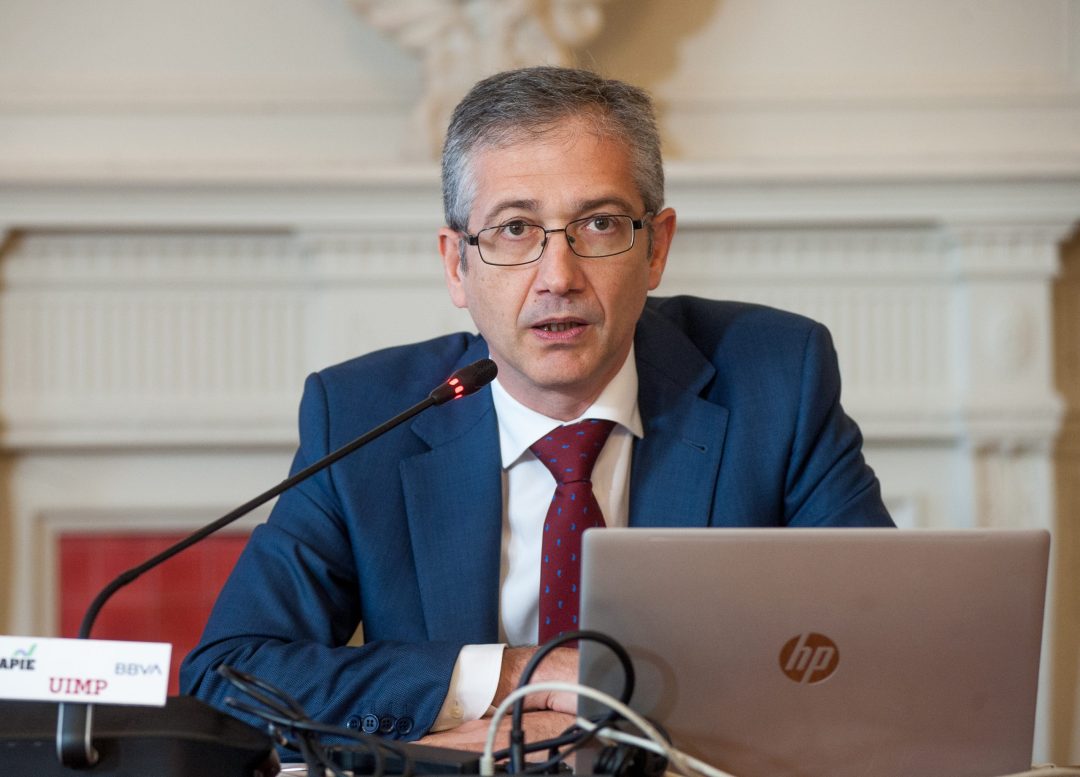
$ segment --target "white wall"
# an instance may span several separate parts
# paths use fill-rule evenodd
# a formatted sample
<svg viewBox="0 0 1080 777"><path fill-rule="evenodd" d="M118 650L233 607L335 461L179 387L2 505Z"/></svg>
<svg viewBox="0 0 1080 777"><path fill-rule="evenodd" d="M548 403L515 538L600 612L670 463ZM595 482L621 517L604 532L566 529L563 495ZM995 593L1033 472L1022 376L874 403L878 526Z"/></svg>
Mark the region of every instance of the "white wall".
<svg viewBox="0 0 1080 777"><path fill-rule="evenodd" d="M574 55L579 62L650 87L661 104L669 159L730 165L756 175L770 170L857 174L869 171L1074 173L1080 165L1080 7L1072 0L821 0L810 4L791 0L611 0L601 4L607 22L597 37ZM53 0L5 0L0 11L0 165L4 175L228 172L273 175L299 170L325 173L412 161L407 114L423 93L420 63L342 0L193 0L98 0L92 4Z"/></svg>

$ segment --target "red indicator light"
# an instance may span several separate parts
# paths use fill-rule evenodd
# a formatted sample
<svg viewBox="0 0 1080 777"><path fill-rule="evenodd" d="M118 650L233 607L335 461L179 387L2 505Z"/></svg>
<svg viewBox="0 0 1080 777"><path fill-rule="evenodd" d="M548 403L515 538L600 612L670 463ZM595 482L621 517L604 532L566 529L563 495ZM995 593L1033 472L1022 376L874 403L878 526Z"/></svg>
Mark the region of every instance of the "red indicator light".
<svg viewBox="0 0 1080 777"><path fill-rule="evenodd" d="M460 390L460 379L455 377L449 380L448 383L450 386L454 386L459 387L458 390Z"/></svg>

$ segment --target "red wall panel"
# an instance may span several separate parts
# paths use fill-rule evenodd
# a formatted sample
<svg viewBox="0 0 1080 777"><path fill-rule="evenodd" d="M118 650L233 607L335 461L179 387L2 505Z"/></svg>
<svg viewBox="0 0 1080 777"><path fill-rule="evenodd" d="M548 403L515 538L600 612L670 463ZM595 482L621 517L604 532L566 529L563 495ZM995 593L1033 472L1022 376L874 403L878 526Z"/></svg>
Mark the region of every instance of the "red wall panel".
<svg viewBox="0 0 1080 777"><path fill-rule="evenodd" d="M184 551L117 592L100 612L91 634L94 638L172 643L173 647L169 694L178 694L177 670L182 659L197 643L216 597L247 541L247 535L227 534L208 538ZM133 532L72 533L62 534L59 543L59 620L62 637L76 637L85 611L100 590L119 574L142 563L187 535Z"/></svg>

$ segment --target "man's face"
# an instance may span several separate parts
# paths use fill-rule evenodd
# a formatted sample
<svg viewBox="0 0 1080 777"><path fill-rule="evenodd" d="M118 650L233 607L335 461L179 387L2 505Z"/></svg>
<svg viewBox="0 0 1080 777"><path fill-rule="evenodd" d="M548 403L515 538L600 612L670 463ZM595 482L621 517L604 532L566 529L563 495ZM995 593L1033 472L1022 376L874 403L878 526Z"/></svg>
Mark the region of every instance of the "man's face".
<svg viewBox="0 0 1080 777"><path fill-rule="evenodd" d="M459 261L459 234L444 227L438 236L449 293L455 305L468 309L499 368L499 381L515 399L543 414L566 420L582 413L618 371L629 352L647 292L659 285L675 223L674 211L667 209L652 217L653 235L651 254L646 230L638 231L633 249L620 255L601 258L579 258L569 248L564 233L551 234L540 261L525 265L505 267L483 264L475 247L467 247L468 272L462 272ZM468 227L469 233L514 220L560 229L573 219L602 214L644 216L644 206L633 180L629 154L623 142L599 137L586 126L572 120L540 140L527 140L505 147L477 151L471 161L475 192Z"/></svg>

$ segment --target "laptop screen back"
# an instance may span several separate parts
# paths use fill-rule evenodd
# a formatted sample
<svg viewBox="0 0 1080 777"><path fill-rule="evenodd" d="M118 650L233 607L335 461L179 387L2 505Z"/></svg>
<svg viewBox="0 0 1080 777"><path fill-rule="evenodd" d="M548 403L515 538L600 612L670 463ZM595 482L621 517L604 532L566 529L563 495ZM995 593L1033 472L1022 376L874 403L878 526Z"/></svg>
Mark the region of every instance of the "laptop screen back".
<svg viewBox="0 0 1080 777"><path fill-rule="evenodd" d="M1006 774L1030 768L1049 539L1044 531L896 531L876 529L606 529L586 532L583 558L582 627L607 633L629 649L639 677L631 706L664 725L679 748L740 777L948 774L956 777ZM616 694L623 681L617 663L604 646L581 642L581 682Z"/></svg>

